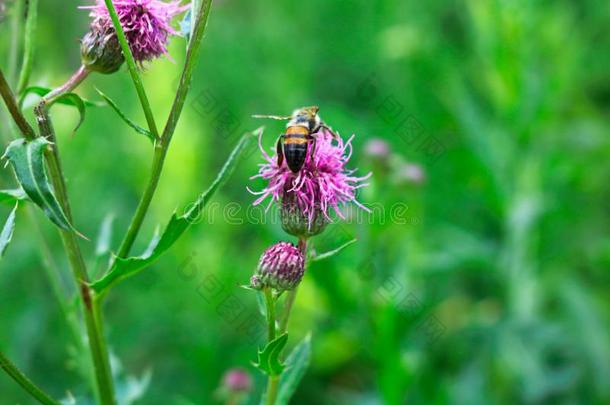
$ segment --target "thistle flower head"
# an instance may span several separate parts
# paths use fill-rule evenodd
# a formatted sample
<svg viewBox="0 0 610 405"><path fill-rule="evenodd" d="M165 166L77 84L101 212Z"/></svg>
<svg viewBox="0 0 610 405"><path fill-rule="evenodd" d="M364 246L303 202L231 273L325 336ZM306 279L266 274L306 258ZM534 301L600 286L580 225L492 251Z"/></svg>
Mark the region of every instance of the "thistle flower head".
<svg viewBox="0 0 610 405"><path fill-rule="evenodd" d="M371 173L363 177L354 176L355 170L348 170L346 166L352 154L352 136L345 142L341 139L334 141L331 132L324 130L314 135L316 139L315 157L309 156L311 146L302 169L296 174L291 172L284 159L282 166L278 166L277 156L271 156L261 147L261 140L259 136L259 147L267 163L260 164L259 173L250 179L262 178L268 182L266 187L262 191L250 192L259 196L252 205L257 205L270 198L268 209L274 201L283 202L282 212L284 229L291 234L298 236L309 236L324 229L321 225L332 221L330 216L333 211L342 219L346 219L341 210L341 206L349 202L353 202L364 210L370 211L356 200L356 190L367 185L364 181L370 177ZM292 216L288 219L284 214L292 211ZM286 226L285 222L289 222L291 226Z"/></svg>
<svg viewBox="0 0 610 405"><path fill-rule="evenodd" d="M300 282L304 273L304 257L300 250L289 242L279 242L266 250L261 257L256 274L251 278L251 287L256 289L271 288L281 291L294 289Z"/></svg>
<svg viewBox="0 0 610 405"><path fill-rule="evenodd" d="M170 35L177 35L176 31L170 25L173 17L188 9L189 5L181 6L179 1L166 2L159 0L112 0L133 55L135 60L141 63L154 59L167 53L167 44ZM109 30L114 33L113 24L104 0L96 0L96 4L82 8L91 10L90 15L93 19L92 30Z"/></svg>

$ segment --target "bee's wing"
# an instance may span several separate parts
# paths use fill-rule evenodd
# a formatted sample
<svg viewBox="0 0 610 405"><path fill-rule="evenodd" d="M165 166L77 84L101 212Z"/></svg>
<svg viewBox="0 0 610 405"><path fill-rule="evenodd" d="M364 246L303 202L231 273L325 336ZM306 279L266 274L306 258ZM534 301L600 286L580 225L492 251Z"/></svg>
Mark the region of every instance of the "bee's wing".
<svg viewBox="0 0 610 405"><path fill-rule="evenodd" d="M252 115L253 118L261 119L259 118L278 120L289 120L292 118L289 116L285 116L267 115Z"/></svg>

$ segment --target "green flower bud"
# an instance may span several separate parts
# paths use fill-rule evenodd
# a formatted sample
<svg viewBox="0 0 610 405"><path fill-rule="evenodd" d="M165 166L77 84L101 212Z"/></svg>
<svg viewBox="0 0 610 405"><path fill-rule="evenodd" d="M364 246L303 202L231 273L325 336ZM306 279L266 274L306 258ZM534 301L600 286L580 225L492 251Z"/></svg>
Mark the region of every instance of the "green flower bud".
<svg viewBox="0 0 610 405"><path fill-rule="evenodd" d="M81 57L83 65L90 71L100 72L98 73L108 74L116 72L120 68L124 61L124 57L119 43L113 29L103 29L93 24L91 31L86 34L81 43Z"/></svg>
<svg viewBox="0 0 610 405"><path fill-rule="evenodd" d="M301 238L308 238L319 234L325 229L329 222L321 209L317 208L311 217L303 212L296 203L295 198L295 194L291 192L286 192L283 196L280 214L282 229L289 234Z"/></svg>
<svg viewBox="0 0 610 405"><path fill-rule="evenodd" d="M303 255L299 249L290 243L284 242L279 242L266 250L261 257L256 274L251 279L251 288L257 289L272 288L278 291L293 290L300 282L304 273L304 259Z"/></svg>

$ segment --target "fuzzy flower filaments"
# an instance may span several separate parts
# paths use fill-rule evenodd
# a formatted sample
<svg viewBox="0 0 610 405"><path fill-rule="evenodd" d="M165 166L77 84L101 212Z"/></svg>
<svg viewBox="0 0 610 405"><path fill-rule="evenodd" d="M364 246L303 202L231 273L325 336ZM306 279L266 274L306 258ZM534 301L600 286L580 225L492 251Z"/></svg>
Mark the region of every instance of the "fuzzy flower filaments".
<svg viewBox="0 0 610 405"><path fill-rule="evenodd" d="M327 223L332 221L331 217L332 211L342 219L346 219L340 207L349 202L353 202L362 209L370 211L356 200L356 190L367 185L364 181L370 177L371 173L362 177L354 176L355 170L346 169L346 166L352 154L352 136L345 142L341 139L334 141L331 132L325 130L315 135L317 142L314 157L310 158L311 147L303 167L298 174L292 173L285 162L279 167L277 156L271 156L263 149L259 135L259 147L266 163L260 164L259 173L250 179L261 178L269 182L262 191L249 191L259 196L252 205L257 205L270 198L268 209L274 201L282 202L282 226L290 234L301 237L312 236L321 232Z"/></svg>
<svg viewBox="0 0 610 405"><path fill-rule="evenodd" d="M176 31L171 27L171 21L173 17L188 9L189 5L181 6L179 1L166 2L158 0L112 0L135 60L140 63L152 60L167 53L167 45L170 35L177 35ZM81 8L91 10L90 16L94 19L91 25L93 32L110 32L115 35L112 21L104 0L97 0L95 5Z"/></svg>

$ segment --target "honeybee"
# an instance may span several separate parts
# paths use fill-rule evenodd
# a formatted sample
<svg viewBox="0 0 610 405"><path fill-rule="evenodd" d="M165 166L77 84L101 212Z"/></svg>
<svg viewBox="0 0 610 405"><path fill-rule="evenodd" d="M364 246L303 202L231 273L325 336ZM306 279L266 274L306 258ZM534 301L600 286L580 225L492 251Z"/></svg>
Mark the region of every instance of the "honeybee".
<svg viewBox="0 0 610 405"><path fill-rule="evenodd" d="M310 149L309 158L312 159L315 153L316 140L314 134L318 133L321 129L325 129L329 131L336 140L339 136L327 125L322 121L318 114L319 106L311 106L297 109L289 116L263 115L253 115L254 118L264 118L278 120L288 120L286 132L279 136L276 143L278 166L282 165L285 158L288 167L295 174L299 172L303 166L307 157L308 148ZM311 148L307 147L311 144Z"/></svg>

